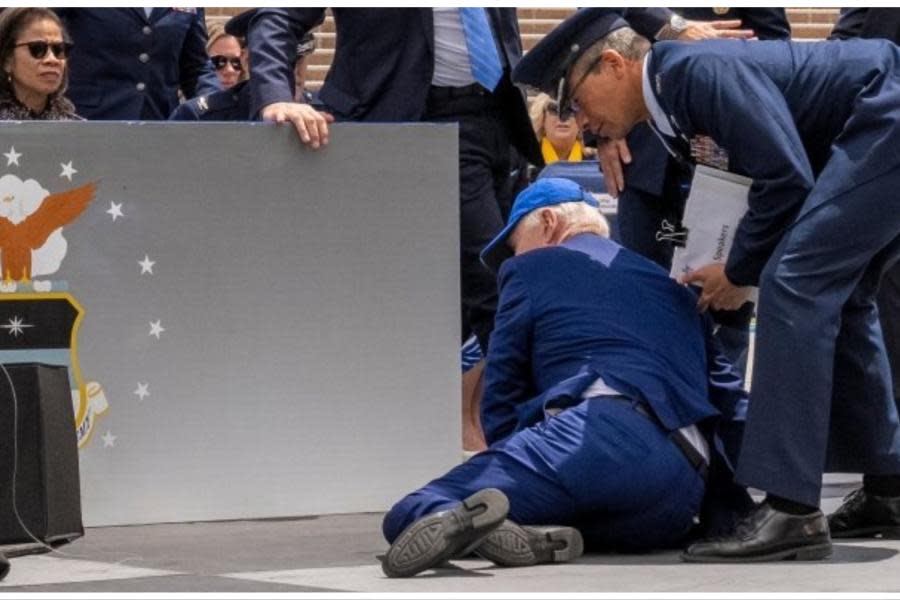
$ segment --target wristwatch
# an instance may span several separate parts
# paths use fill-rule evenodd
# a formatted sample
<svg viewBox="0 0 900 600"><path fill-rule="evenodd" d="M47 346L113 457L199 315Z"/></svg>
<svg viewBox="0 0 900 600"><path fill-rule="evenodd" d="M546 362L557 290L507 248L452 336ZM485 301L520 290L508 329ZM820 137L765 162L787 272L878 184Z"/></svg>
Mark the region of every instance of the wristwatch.
<svg viewBox="0 0 900 600"><path fill-rule="evenodd" d="M675 40L690 26L687 20L677 14L673 14L670 18L669 23L662 27L655 36L657 40Z"/></svg>

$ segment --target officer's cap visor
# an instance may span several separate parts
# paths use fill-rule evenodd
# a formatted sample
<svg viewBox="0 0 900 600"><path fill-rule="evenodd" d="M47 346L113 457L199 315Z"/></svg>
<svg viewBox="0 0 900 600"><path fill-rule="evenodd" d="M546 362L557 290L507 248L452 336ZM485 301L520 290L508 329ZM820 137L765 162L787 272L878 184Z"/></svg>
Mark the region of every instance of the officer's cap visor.
<svg viewBox="0 0 900 600"><path fill-rule="evenodd" d="M580 56L592 45L617 29L629 26L617 9L588 8L578 10L543 38L515 67L512 77L516 83L524 84L546 93L558 101L561 118L571 116L572 110L572 99L567 80L572 68Z"/></svg>

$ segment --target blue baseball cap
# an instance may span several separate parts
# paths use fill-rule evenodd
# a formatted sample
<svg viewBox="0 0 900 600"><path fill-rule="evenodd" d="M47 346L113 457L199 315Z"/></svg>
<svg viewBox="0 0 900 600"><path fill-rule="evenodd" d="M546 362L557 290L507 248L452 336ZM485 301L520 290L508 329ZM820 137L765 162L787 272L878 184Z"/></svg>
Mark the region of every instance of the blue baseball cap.
<svg viewBox="0 0 900 600"><path fill-rule="evenodd" d="M572 67L580 56L592 45L617 29L628 27L628 22L621 15L622 9L600 8L585 8L577 11L541 39L518 63L513 71L512 76L514 82L527 85L546 93L558 102L561 118L570 114L570 99L566 81Z"/></svg>
<svg viewBox="0 0 900 600"><path fill-rule="evenodd" d="M584 202L595 208L599 208L599 204L593 196L572 180L561 178L548 177L540 179L521 192L517 197L512 207L508 222L501 232L484 248L480 255L482 263L494 272L498 271L502 262L513 255L513 251L506 243L508 237L523 218L536 209L571 202Z"/></svg>

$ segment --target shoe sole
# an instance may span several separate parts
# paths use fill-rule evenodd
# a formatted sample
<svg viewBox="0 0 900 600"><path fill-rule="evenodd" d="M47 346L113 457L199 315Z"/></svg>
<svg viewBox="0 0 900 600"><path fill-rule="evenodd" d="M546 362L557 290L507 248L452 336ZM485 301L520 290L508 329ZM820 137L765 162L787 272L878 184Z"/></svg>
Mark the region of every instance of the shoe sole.
<svg viewBox="0 0 900 600"><path fill-rule="evenodd" d="M845 538L873 538L879 536L886 538L895 539L900 538L900 526L892 526L876 527L867 527L835 532L831 530L831 537L840 539Z"/></svg>
<svg viewBox="0 0 900 600"><path fill-rule="evenodd" d="M409 577L437 566L452 558L467 554L504 521L509 509L508 499L501 491L491 488L478 492L465 499L460 506L451 510L421 518L406 528L391 546L382 562L382 569L388 577Z"/></svg>
<svg viewBox="0 0 900 600"><path fill-rule="evenodd" d="M830 557L833 551L831 543L827 543L794 548L760 555L740 556L730 557L697 555L682 553L681 558L684 562L701 563L734 563L767 562L786 560L808 561L821 560Z"/></svg>
<svg viewBox="0 0 900 600"><path fill-rule="evenodd" d="M511 567L533 566L538 564L571 562L583 555L584 545L582 536L576 528L560 526L538 527L520 526L507 520L499 527L490 533L475 550L476 554L500 566Z"/></svg>

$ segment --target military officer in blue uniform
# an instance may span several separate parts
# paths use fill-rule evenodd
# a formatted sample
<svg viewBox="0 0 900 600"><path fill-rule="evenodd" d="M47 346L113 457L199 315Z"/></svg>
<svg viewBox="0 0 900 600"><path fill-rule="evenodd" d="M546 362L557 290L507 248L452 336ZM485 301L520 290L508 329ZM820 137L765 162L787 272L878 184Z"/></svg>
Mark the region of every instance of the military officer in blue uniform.
<svg viewBox="0 0 900 600"><path fill-rule="evenodd" d="M646 124L638 124L623 143L610 141L600 144L600 155L609 193L615 197L620 195L617 216L618 240L626 247L647 257L668 269L671 263L674 246L664 229L664 223L676 225L681 219L691 172L671 156ZM791 29L783 8L719 8L696 7L673 9L680 18L675 20L661 37L671 39L687 26L687 19L704 22L739 21L741 30L751 30L757 39L790 39ZM749 303L737 311L715 311L713 316L719 327L717 335L726 353L740 371L744 370L749 339L749 325L754 306ZM630 159L627 165L620 163L620 151Z"/></svg>
<svg viewBox="0 0 900 600"><path fill-rule="evenodd" d="M484 250L483 261L499 273L500 303L487 357L481 419L489 449L402 499L386 515L382 529L391 546L382 565L389 576L407 576L436 566L471 549L500 565L511 566L571 560L580 555L582 546L636 551L673 546L683 542L701 511L710 467L721 475L723 461L711 432L738 426L746 400L739 376L714 351L706 318L695 311L696 295L669 278L665 270L604 237L606 229L594 198L567 179L543 178L517 196L507 225ZM716 481L710 488L734 500L750 500L743 490L730 490ZM715 387L708 385L715 372Z"/></svg>
<svg viewBox="0 0 900 600"><path fill-rule="evenodd" d="M749 210L740 223L726 264L699 268L686 279L703 287L699 308L734 308L747 300L748 286L759 285L758 332L754 381L736 476L739 482L768 492L766 498L730 536L691 545L684 558L694 561L742 561L821 558L831 553L829 525L818 508L823 470L865 473L870 483L841 507L829 524L844 533L900 532L900 494L890 494L900 480L900 425L890 389L890 376L874 298L883 271L900 257L900 215L894 200L900 179L900 51L887 41L861 40L840 43L742 42L657 43L652 49L615 14L604 9L584 9L540 42L517 68L515 80L549 91L561 91L560 106L574 110L581 126L605 138L623 138L636 123L647 121L670 151L687 161L690 139L708 135L727 155L728 170L750 177Z"/></svg>
<svg viewBox="0 0 900 600"><path fill-rule="evenodd" d="M56 8L75 45L70 57L68 96L76 106L78 114L90 120L166 120L179 103L178 94L179 88L186 98L219 90L219 83L206 51L207 36L203 8L139 8Z"/></svg>

